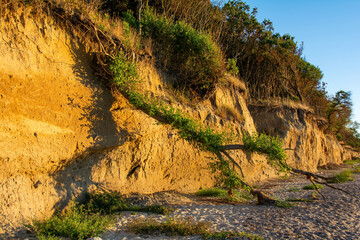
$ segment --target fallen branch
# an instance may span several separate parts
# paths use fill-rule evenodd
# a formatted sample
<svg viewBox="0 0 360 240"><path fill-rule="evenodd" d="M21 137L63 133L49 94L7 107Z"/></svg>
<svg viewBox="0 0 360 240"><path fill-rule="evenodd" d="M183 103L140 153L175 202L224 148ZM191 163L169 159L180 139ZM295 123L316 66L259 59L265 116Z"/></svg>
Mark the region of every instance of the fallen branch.
<svg viewBox="0 0 360 240"><path fill-rule="evenodd" d="M340 188L335 187L331 185L326 182L322 182L317 180L313 180L317 183L320 184L322 184L328 187L336 190L341 191L351 196L359 199L359 197L348 192Z"/></svg>
<svg viewBox="0 0 360 240"><path fill-rule="evenodd" d="M315 183L313 178L311 177L307 179L309 179L310 180L314 187L318 194L319 193L322 197L325 202L326 200L326 199L324 195L319 191L319 189Z"/></svg>
<svg viewBox="0 0 360 240"><path fill-rule="evenodd" d="M329 178L306 171L292 168L291 167L291 171L295 173L302 174L300 175L304 175L308 178L317 178L325 180L329 180Z"/></svg>

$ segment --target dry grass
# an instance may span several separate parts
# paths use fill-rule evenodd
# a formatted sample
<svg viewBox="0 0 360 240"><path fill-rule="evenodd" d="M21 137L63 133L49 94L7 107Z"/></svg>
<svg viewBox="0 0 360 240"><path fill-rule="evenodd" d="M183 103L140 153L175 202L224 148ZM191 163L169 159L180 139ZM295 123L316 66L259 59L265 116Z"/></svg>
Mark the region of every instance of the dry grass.
<svg viewBox="0 0 360 240"><path fill-rule="evenodd" d="M238 78L229 74L225 74L225 76L220 80L225 84L223 85L229 86L233 86L241 92L246 92L246 87L245 83Z"/></svg>
<svg viewBox="0 0 360 240"><path fill-rule="evenodd" d="M39 0L28 1L22 0L4 0L0 2L0 16L4 17L9 14L18 13L18 9L23 8L32 14L35 19L45 16L51 16L68 29L76 36L90 49L95 52L101 52L108 56L118 52L118 49L114 50L110 50L110 48L118 48L119 45L128 52L138 53L140 47L141 39L137 32L130 27L120 19L112 18L106 13L100 11L101 4L101 0L74 0L70 1L66 0L50 0L46 2ZM147 44L146 52L152 53Z"/></svg>
<svg viewBox="0 0 360 240"><path fill-rule="evenodd" d="M287 99L276 99L266 100L262 99L264 100L254 100L249 104L259 105L263 105L269 108L287 108L291 109L298 110L298 109L303 110L307 112L313 113L314 112L312 108L307 105L303 103Z"/></svg>
<svg viewBox="0 0 360 240"><path fill-rule="evenodd" d="M165 234L168 236L172 236L176 235L181 236L195 236L197 235L203 239L242 239L259 240L264 239L257 235L252 234L244 232L233 232L229 231L213 232L211 229L211 224L208 222L197 222L190 218L185 219L177 218L173 218L169 217L166 221L162 222L157 221L154 219L137 219L128 225L128 229L138 234L143 234L156 235Z"/></svg>
<svg viewBox="0 0 360 240"><path fill-rule="evenodd" d="M244 118L240 113L234 106L227 105L223 105L219 107L213 112L216 114L216 115L224 119L229 119L234 120L239 122L243 122L244 120Z"/></svg>

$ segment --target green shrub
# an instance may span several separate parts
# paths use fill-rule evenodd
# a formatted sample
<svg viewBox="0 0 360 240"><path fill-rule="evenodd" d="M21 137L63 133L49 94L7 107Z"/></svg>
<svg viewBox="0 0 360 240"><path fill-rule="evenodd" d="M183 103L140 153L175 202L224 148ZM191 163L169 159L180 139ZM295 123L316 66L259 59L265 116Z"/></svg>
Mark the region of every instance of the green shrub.
<svg viewBox="0 0 360 240"><path fill-rule="evenodd" d="M129 208L130 210L130 205L122 198L120 196L117 192L111 192L109 193L88 193L86 202L84 203L89 211L93 213L102 212L100 213L109 214L115 213L121 211L128 211Z"/></svg>
<svg viewBox="0 0 360 240"><path fill-rule="evenodd" d="M166 206L156 205L152 205L148 206L142 207L137 211L144 212L156 213L159 214L168 215L174 212L174 209L170 207Z"/></svg>
<svg viewBox="0 0 360 240"><path fill-rule="evenodd" d="M142 207L137 205L131 205L116 192L111 192L109 193L96 193L88 194L87 200L84 204L89 211L89 212L94 213L100 212L103 213L110 214L122 211L126 211L143 212L155 213L167 215L173 213L174 209L170 207L158 205L151 205Z"/></svg>
<svg viewBox="0 0 360 240"><path fill-rule="evenodd" d="M50 239L54 239L53 235L54 236L68 237L72 239L83 239L93 237L105 231L109 226L113 224L114 220L113 216L105 216L98 213L91 213L86 209L84 205L79 205L75 203L70 206L68 211L64 214L57 214L53 215L50 219L43 221L36 221L33 223L34 229L38 235L42 237L49 236Z"/></svg>
<svg viewBox="0 0 360 240"><path fill-rule="evenodd" d="M55 236L40 234L39 234L36 236L37 240L59 240L61 239Z"/></svg>
<svg viewBox="0 0 360 240"><path fill-rule="evenodd" d="M204 94L213 87L216 82L224 73L224 61L222 52L215 42L213 42L210 35L199 32L186 23L181 21L175 23L163 16L158 15L150 9L146 9L143 13L141 23L143 36L153 39L155 54L159 62L163 64L165 68L168 68L181 74L185 80L181 85L193 88L200 94Z"/></svg>
<svg viewBox="0 0 360 240"><path fill-rule="evenodd" d="M351 160L345 160L344 163L348 165L353 165L360 164L360 159L353 159Z"/></svg>
<svg viewBox="0 0 360 240"><path fill-rule="evenodd" d="M349 169L348 170L344 170L344 171L330 178L327 182L332 183L341 183L349 181L353 181L354 180L353 176L353 172Z"/></svg>
<svg viewBox="0 0 360 240"><path fill-rule="evenodd" d="M202 196L219 197L223 197L227 196L227 191L223 189L219 188L212 188L208 189L203 189L199 190L196 194L198 196Z"/></svg>
<svg viewBox="0 0 360 240"><path fill-rule="evenodd" d="M310 184L305 186L302 188L305 190L315 190L315 188L313 184ZM323 185L319 184L315 184L318 189L323 189Z"/></svg>
<svg viewBox="0 0 360 240"><path fill-rule="evenodd" d="M283 140L281 138L269 136L265 134L255 134L251 135L244 133L243 136L243 143L247 151L251 151L266 155L268 160L269 164L276 167L281 171L286 171L290 169L286 163L286 155L285 151L282 147Z"/></svg>
<svg viewBox="0 0 360 240"><path fill-rule="evenodd" d="M230 167L230 162L222 158L220 158L210 163L210 167L212 171L213 172L217 172L221 173L216 176L217 183L227 189L243 188L247 190L248 191L252 190L246 186L244 186L242 182L240 177L237 172L232 170Z"/></svg>
<svg viewBox="0 0 360 240"><path fill-rule="evenodd" d="M237 66L237 59L229 58L227 61L226 67L229 74L230 74L235 76L239 74L239 70Z"/></svg>
<svg viewBox="0 0 360 240"><path fill-rule="evenodd" d="M134 61L129 61L126 57L124 53L125 52L120 51L117 58L115 58L113 62L110 66L110 70L111 70L114 76L113 81L115 85L119 87L121 91L129 92L133 90L138 82L138 74L136 69L136 65Z"/></svg>
<svg viewBox="0 0 360 240"><path fill-rule="evenodd" d="M232 198L228 198L228 191L221 188L211 188L209 189L203 189L199 190L196 194L198 196L203 196L224 198L231 202L245 202L248 200L253 199L253 196L251 195L247 192L236 190L234 191L234 195Z"/></svg>

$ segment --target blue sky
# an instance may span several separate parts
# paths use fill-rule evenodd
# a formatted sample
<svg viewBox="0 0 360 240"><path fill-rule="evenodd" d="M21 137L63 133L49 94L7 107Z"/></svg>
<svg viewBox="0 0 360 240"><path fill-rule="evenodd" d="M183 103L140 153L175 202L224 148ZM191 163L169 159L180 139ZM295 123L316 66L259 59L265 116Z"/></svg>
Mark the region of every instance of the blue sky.
<svg viewBox="0 0 360 240"><path fill-rule="evenodd" d="M353 111L353 121L360 121L360 11L360 0L263 0L244 0L249 6L258 8L258 20L270 19L273 23L276 32L283 34L288 33L293 36L298 43L304 42L304 50L303 54L307 61L318 67L323 71L324 75L323 81L327 83L328 92L333 95L337 90L352 91Z"/></svg>

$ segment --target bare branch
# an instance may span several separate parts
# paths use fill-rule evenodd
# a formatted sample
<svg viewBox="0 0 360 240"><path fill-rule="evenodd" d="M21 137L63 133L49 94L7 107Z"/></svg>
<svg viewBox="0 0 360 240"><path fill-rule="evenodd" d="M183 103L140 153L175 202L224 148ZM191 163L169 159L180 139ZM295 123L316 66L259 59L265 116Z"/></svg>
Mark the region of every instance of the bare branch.
<svg viewBox="0 0 360 240"><path fill-rule="evenodd" d="M314 178L319 178L324 180L328 180L329 178L319 175L306 171L292 168L291 170L292 172L304 175L308 178L310 179L311 177Z"/></svg>
<svg viewBox="0 0 360 240"><path fill-rule="evenodd" d="M246 150L245 145L236 144L234 145L229 145L221 146L221 151L228 150L240 150L238 149L242 150Z"/></svg>
<svg viewBox="0 0 360 240"><path fill-rule="evenodd" d="M321 184L322 184L328 187L336 190L341 191L351 196L359 199L359 197L348 192L340 188L335 187L325 182L321 182L317 180L314 179L315 182Z"/></svg>
<svg viewBox="0 0 360 240"><path fill-rule="evenodd" d="M322 197L325 202L326 200L326 199L324 195L319 191L319 189L315 183L313 178L311 176L309 179L313 185L315 189Z"/></svg>

